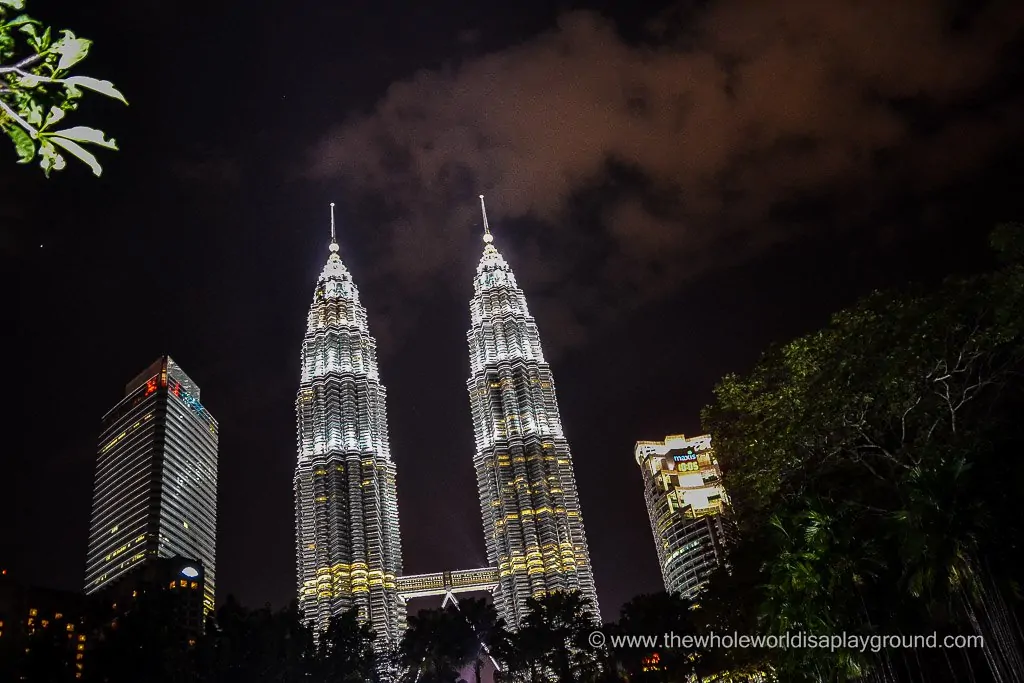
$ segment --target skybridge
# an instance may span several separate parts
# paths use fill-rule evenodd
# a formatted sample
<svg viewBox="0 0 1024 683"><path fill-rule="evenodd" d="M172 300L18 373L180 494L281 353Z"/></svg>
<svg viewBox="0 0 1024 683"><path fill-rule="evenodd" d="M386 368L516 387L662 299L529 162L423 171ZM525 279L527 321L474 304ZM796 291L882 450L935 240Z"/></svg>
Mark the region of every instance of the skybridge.
<svg viewBox="0 0 1024 683"><path fill-rule="evenodd" d="M436 596L444 596L443 607L450 601L457 603L455 594L478 591L493 592L499 583L498 569L494 567L476 569L449 571L403 576L397 577L397 589L402 598L407 601L411 599Z"/></svg>

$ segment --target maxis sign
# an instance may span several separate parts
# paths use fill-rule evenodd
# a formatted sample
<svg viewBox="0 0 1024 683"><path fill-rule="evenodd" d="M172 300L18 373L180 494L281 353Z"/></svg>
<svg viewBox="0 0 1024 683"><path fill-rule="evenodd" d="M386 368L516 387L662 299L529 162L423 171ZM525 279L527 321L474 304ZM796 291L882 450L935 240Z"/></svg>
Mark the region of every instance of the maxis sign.
<svg viewBox="0 0 1024 683"><path fill-rule="evenodd" d="M681 462L692 462L697 460L697 454L691 449L683 453L673 454L673 460L678 463Z"/></svg>

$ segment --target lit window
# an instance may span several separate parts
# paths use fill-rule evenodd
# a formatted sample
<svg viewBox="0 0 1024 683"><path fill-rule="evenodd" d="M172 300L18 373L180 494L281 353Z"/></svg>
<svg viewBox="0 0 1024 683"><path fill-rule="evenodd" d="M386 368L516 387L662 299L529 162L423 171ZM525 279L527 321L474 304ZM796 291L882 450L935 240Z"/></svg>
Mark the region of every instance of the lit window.
<svg viewBox="0 0 1024 683"><path fill-rule="evenodd" d="M84 644L79 643L76 647L77 651L84 651Z"/></svg>
<svg viewBox="0 0 1024 683"><path fill-rule="evenodd" d="M34 608L29 609L29 617L33 617L37 616L38 612L38 610Z"/></svg>
<svg viewBox="0 0 1024 683"><path fill-rule="evenodd" d="M69 632L73 632L74 630L74 624L70 623L66 625L66 630Z"/></svg>
<svg viewBox="0 0 1024 683"><path fill-rule="evenodd" d="M83 634L82 634L78 636L78 640L81 642L83 642L86 640L86 636Z"/></svg>
<svg viewBox="0 0 1024 683"><path fill-rule="evenodd" d="M43 619L41 622L42 627L45 628L48 626L49 622L49 620Z"/></svg>
<svg viewBox="0 0 1024 683"><path fill-rule="evenodd" d="M62 613L58 612L56 614L55 612L54 619L58 620L61 619L62 619L63 615Z"/></svg>

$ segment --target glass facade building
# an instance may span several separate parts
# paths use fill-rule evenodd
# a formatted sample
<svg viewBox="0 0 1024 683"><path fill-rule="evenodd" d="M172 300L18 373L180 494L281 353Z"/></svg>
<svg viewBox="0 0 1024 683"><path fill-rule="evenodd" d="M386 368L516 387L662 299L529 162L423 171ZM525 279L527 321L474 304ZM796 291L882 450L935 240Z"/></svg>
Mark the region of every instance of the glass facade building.
<svg viewBox="0 0 1024 683"><path fill-rule="evenodd" d="M573 469L572 454L562 429L552 373L542 351L538 328L511 268L495 247L484 212L485 248L476 272L468 338L470 357L470 376L468 383L476 446L474 465L477 477L488 560L498 571L499 583L494 596L500 615L515 628L526 613L526 599L558 590L577 590L592 601L594 617L599 619L596 591Z"/></svg>
<svg viewBox="0 0 1024 683"><path fill-rule="evenodd" d="M301 351L300 384L296 400L298 455L295 477L298 599L300 609L319 632L326 628L330 618L356 607L361 620L371 623L380 649L396 648L406 626L405 606L395 582L402 569L395 464L391 458L386 411L386 391L378 375L376 340L369 334L366 311L350 274L338 255L332 219L331 254L317 281Z"/></svg>
<svg viewBox="0 0 1024 683"><path fill-rule="evenodd" d="M635 445L635 458L643 476L645 497L666 591L692 600L703 589L711 572L726 560L723 549L724 523L723 515L728 504L728 499L720 481L721 473L711 445L711 436L704 435L688 439L683 435L667 436L663 442L641 441Z"/></svg>
<svg viewBox="0 0 1024 683"><path fill-rule="evenodd" d="M218 425L200 401L200 389L168 355L159 359L126 386L125 396L103 419L95 479L84 590L89 595L108 588L151 558L189 557L200 561L205 569L203 604L207 613L214 608L217 499Z"/></svg>

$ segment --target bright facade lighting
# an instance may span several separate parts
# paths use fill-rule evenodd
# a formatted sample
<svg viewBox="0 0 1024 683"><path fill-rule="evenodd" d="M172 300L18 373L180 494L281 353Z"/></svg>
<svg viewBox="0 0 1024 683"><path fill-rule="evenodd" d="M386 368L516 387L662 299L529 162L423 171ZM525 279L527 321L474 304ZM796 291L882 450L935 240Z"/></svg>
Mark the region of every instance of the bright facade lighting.
<svg viewBox="0 0 1024 683"><path fill-rule="evenodd" d="M163 356L126 386L125 397L104 416L98 451L86 573L85 592L91 594L106 588L153 557L183 557L201 562L204 569L203 593L206 612L212 611L215 599L218 441L218 425L200 401L200 387L168 356Z"/></svg>
<svg viewBox="0 0 1024 683"><path fill-rule="evenodd" d="M499 572L494 604L507 622L515 627L526 613L526 599L546 592L576 589L593 602L594 616L599 618L597 598L568 442L563 438L552 372L544 358L537 326L510 267L494 246L485 217L485 248L475 276L468 337L471 373L467 384L471 401L476 445L474 460L483 517L488 562Z"/></svg>
<svg viewBox="0 0 1024 683"><path fill-rule="evenodd" d="M692 599L702 590L711 572L725 561L723 546L724 527L722 514L728 506L728 498L721 484L721 473L711 445L711 436L704 435L688 439L683 435L667 436L663 442L643 441L636 444L634 455L643 476L646 502L666 591Z"/></svg>
<svg viewBox="0 0 1024 683"><path fill-rule="evenodd" d="M405 608L396 587L396 578L402 570L395 465L391 460L386 413L386 391L378 379L375 339L369 334L366 314L348 270L341 261L333 234L333 214L331 252L315 288L301 354L300 386L297 395L298 459L295 475L298 596L299 608L321 633L332 616L357 607L361 619L369 623L378 636L378 647L389 650L397 645L405 628Z"/></svg>

